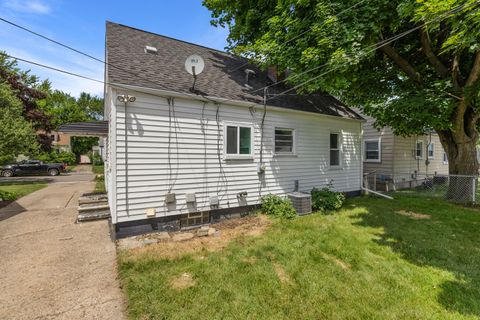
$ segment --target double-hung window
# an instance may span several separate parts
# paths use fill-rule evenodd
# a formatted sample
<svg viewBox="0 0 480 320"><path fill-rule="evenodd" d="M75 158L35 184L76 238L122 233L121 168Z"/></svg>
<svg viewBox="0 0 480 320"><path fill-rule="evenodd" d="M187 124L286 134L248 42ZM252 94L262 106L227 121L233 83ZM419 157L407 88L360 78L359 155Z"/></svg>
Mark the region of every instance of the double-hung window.
<svg viewBox="0 0 480 320"><path fill-rule="evenodd" d="M225 127L225 152L226 158L251 158L253 155L252 148L253 150L253 128L247 125L243 125L227 124Z"/></svg>
<svg viewBox="0 0 480 320"><path fill-rule="evenodd" d="M381 160L381 143L380 139L376 140L365 140L365 158L364 158L366 162L380 162Z"/></svg>
<svg viewBox="0 0 480 320"><path fill-rule="evenodd" d="M275 154L294 154L295 152L294 137L294 129L279 128L275 128Z"/></svg>
<svg viewBox="0 0 480 320"><path fill-rule="evenodd" d="M340 167L341 159L341 154L340 149L341 151L340 134L338 133L330 133L330 158L329 162L331 167Z"/></svg>
<svg viewBox="0 0 480 320"><path fill-rule="evenodd" d="M423 141L417 141L416 143L415 158L418 159L423 159Z"/></svg>
<svg viewBox="0 0 480 320"><path fill-rule="evenodd" d="M448 164L448 157L446 152L444 150L443 155L443 164Z"/></svg>
<svg viewBox="0 0 480 320"><path fill-rule="evenodd" d="M435 153L434 143L429 143L427 148L428 158L429 159L434 159Z"/></svg>

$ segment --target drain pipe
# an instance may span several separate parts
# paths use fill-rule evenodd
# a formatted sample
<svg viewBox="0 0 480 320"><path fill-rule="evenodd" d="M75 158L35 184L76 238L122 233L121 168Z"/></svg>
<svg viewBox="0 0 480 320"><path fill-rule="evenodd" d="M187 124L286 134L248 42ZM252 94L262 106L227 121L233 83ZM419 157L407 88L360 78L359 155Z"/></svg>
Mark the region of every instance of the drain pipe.
<svg viewBox="0 0 480 320"><path fill-rule="evenodd" d="M120 95L117 97L118 101L125 103L124 104L125 117L124 120L124 133L125 155L125 205L127 217L129 214L129 199L128 195L129 191L128 184L128 140L127 117L128 116L127 109L128 111L127 106L128 102L133 102L137 99L136 98L135 96L125 95Z"/></svg>

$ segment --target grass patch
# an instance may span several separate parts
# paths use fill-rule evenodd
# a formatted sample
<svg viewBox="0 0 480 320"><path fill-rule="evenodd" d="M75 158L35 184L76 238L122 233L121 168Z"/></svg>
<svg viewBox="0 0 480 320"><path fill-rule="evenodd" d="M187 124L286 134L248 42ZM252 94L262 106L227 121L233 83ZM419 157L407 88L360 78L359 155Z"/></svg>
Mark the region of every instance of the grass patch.
<svg viewBox="0 0 480 320"><path fill-rule="evenodd" d="M94 174L104 174L104 165L92 165L92 170Z"/></svg>
<svg viewBox="0 0 480 320"><path fill-rule="evenodd" d="M106 191L104 175L99 175L95 177L95 187L94 192L97 193L105 193Z"/></svg>
<svg viewBox="0 0 480 320"><path fill-rule="evenodd" d="M0 185L0 190L10 192L15 194L17 199L33 192L41 189L45 187L46 187L46 183L37 182L13 181L11 182L1 182Z"/></svg>
<svg viewBox="0 0 480 320"><path fill-rule="evenodd" d="M131 319L423 319L479 319L480 312L480 210L460 207L437 199L417 198L407 195L398 195L394 201L365 197L347 200L344 209L329 215L314 214L289 221L276 220L264 234L257 237L240 236L219 252L194 252L175 258L163 258L137 254L135 250L119 253L119 273L128 298L128 312ZM430 216L430 219L414 219L410 216L396 213L401 210Z"/></svg>

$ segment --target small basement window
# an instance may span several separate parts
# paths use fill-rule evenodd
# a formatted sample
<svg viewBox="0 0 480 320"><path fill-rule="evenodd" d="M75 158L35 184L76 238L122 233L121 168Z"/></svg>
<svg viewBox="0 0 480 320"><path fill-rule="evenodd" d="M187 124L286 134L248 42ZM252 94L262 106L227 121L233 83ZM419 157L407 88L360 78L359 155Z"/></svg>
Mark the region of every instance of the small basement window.
<svg viewBox="0 0 480 320"><path fill-rule="evenodd" d="M416 159L422 159L423 157L423 141L418 141L416 142L416 146L415 155Z"/></svg>
<svg viewBox="0 0 480 320"><path fill-rule="evenodd" d="M428 159L434 159L434 143L429 143L427 148L428 154Z"/></svg>
<svg viewBox="0 0 480 320"><path fill-rule="evenodd" d="M380 162L381 160L381 143L380 139L376 140L365 140L365 161L368 162Z"/></svg>
<svg viewBox="0 0 480 320"><path fill-rule="evenodd" d="M330 136L330 166L333 167L339 167L340 165L340 134L338 133L331 133Z"/></svg>
<svg viewBox="0 0 480 320"><path fill-rule="evenodd" d="M226 125L225 130L225 153L228 158L250 158L252 155L252 134L253 130L251 126L231 125Z"/></svg>
<svg viewBox="0 0 480 320"><path fill-rule="evenodd" d="M275 128L275 154L292 154L295 152L294 145L294 129L279 128Z"/></svg>

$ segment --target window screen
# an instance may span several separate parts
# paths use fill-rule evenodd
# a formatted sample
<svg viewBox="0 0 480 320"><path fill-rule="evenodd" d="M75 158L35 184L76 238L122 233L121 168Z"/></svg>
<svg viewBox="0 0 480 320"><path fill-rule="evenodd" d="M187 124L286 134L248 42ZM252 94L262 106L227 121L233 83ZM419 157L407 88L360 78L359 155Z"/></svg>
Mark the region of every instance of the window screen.
<svg viewBox="0 0 480 320"><path fill-rule="evenodd" d="M275 132L275 153L293 153L294 149L293 129L277 129L276 127Z"/></svg>

